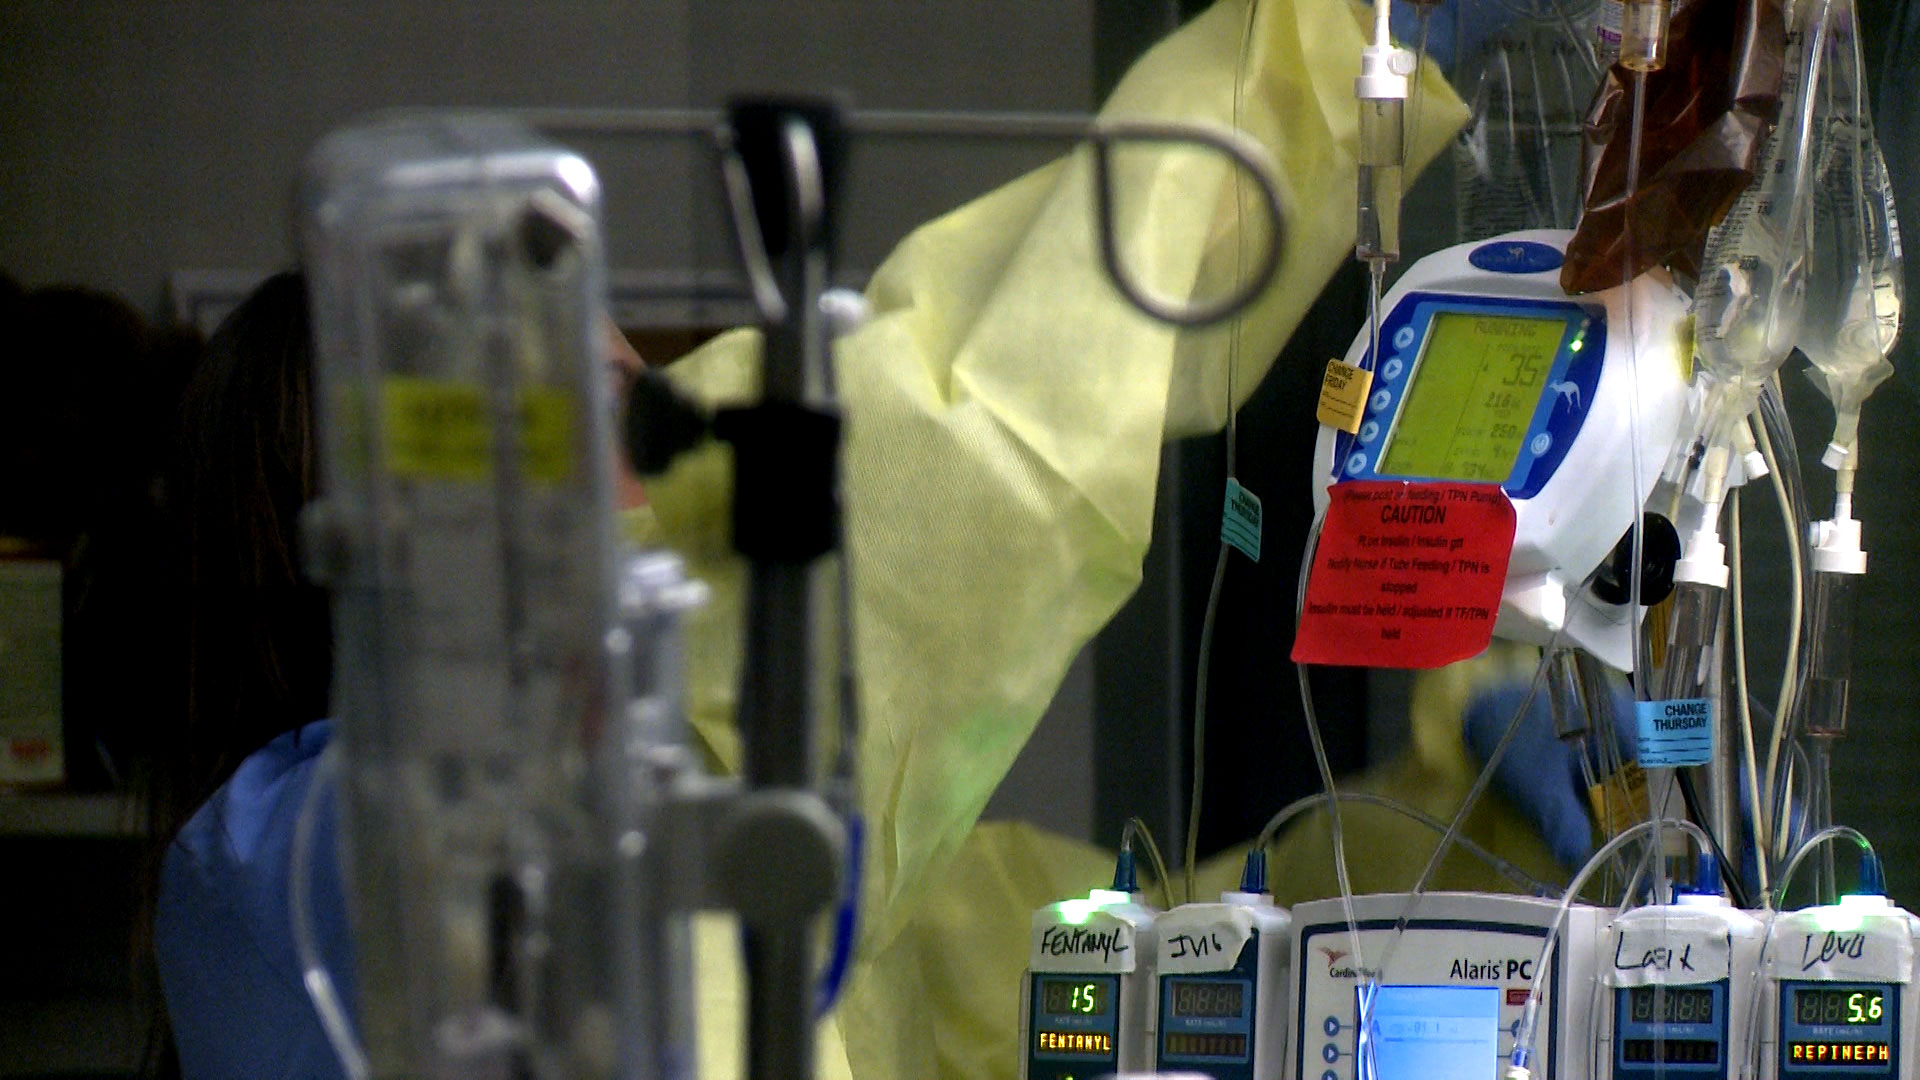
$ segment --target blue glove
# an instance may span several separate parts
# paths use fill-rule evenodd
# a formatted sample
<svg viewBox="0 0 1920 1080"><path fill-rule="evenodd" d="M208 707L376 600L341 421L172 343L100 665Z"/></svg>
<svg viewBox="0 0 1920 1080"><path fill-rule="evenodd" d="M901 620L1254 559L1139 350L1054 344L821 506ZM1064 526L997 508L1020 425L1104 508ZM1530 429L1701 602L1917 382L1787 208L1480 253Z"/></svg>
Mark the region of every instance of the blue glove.
<svg viewBox="0 0 1920 1080"><path fill-rule="evenodd" d="M1536 828L1558 861L1570 869L1583 865L1594 851L1593 830L1578 750L1555 736L1547 689L1541 687L1494 773L1494 786L1519 809ZM1464 739L1475 760L1484 766L1527 694L1529 682L1514 681L1478 689L1469 700L1463 721ZM1612 723L1592 722L1592 738L1601 736L1609 726L1624 761L1635 756L1630 724L1634 701L1622 688L1614 693Z"/></svg>

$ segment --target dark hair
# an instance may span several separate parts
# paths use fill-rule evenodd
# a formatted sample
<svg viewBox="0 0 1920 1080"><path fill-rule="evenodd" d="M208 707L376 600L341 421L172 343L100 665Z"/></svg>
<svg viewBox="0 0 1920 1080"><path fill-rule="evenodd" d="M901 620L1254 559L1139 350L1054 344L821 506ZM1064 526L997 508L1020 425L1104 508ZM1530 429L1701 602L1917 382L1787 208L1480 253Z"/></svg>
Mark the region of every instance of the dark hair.
<svg viewBox="0 0 1920 1080"><path fill-rule="evenodd" d="M209 340L184 396L172 498L182 526L187 596L187 695L184 738L177 745L170 789L156 807L161 835L169 835L250 754L281 733L326 715L331 662L330 627L325 593L305 580L300 567L299 517L315 489L312 399L312 336L304 278L291 271L268 279L228 316Z"/></svg>

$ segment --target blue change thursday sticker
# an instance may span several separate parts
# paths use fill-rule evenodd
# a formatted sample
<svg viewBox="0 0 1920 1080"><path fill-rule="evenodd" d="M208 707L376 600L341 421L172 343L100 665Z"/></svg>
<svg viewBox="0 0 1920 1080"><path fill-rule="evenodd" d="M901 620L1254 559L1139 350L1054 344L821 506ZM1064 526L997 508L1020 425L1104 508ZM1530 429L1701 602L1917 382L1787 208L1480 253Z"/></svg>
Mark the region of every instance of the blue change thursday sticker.
<svg viewBox="0 0 1920 1080"><path fill-rule="evenodd" d="M1708 764L1712 754L1714 725L1712 703L1706 699L1679 699L1662 701L1643 701L1635 703L1639 761L1641 767L1676 767Z"/></svg>

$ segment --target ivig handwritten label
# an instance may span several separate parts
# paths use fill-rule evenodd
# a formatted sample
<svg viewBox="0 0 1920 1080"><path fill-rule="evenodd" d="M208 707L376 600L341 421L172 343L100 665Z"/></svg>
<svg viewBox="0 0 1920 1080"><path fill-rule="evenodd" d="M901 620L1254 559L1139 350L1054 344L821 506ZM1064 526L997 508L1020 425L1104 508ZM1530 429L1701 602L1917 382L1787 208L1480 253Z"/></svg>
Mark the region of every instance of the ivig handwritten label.
<svg viewBox="0 0 1920 1080"><path fill-rule="evenodd" d="M1432 669L1477 655L1490 645L1516 531L1514 509L1501 488L1492 485L1368 481L1334 484L1310 576L1292 659L1300 663Z"/></svg>
<svg viewBox="0 0 1920 1080"><path fill-rule="evenodd" d="M1093 910L1077 923L1063 922L1055 910L1059 905L1035 913L1031 929L1030 948L1030 969L1037 971L1068 973L1131 973L1137 965L1135 926L1109 911Z"/></svg>
<svg viewBox="0 0 1920 1080"><path fill-rule="evenodd" d="M1235 967L1246 944L1255 937L1253 914L1243 906L1225 904L1186 905L1167 914L1157 921L1159 970L1163 972L1186 973L1227 971Z"/></svg>

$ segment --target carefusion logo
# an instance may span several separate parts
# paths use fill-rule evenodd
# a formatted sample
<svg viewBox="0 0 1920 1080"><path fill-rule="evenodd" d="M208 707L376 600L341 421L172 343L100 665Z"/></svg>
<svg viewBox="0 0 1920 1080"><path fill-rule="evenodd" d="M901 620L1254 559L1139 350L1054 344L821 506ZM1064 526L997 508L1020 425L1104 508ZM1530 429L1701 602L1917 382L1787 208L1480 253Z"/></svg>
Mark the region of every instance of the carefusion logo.
<svg viewBox="0 0 1920 1080"><path fill-rule="evenodd" d="M1370 978L1378 978L1379 972L1371 969L1357 968L1353 965L1341 966L1341 961L1352 954L1347 950L1321 946L1315 948L1327 960L1327 973L1329 978L1357 979L1363 974Z"/></svg>

